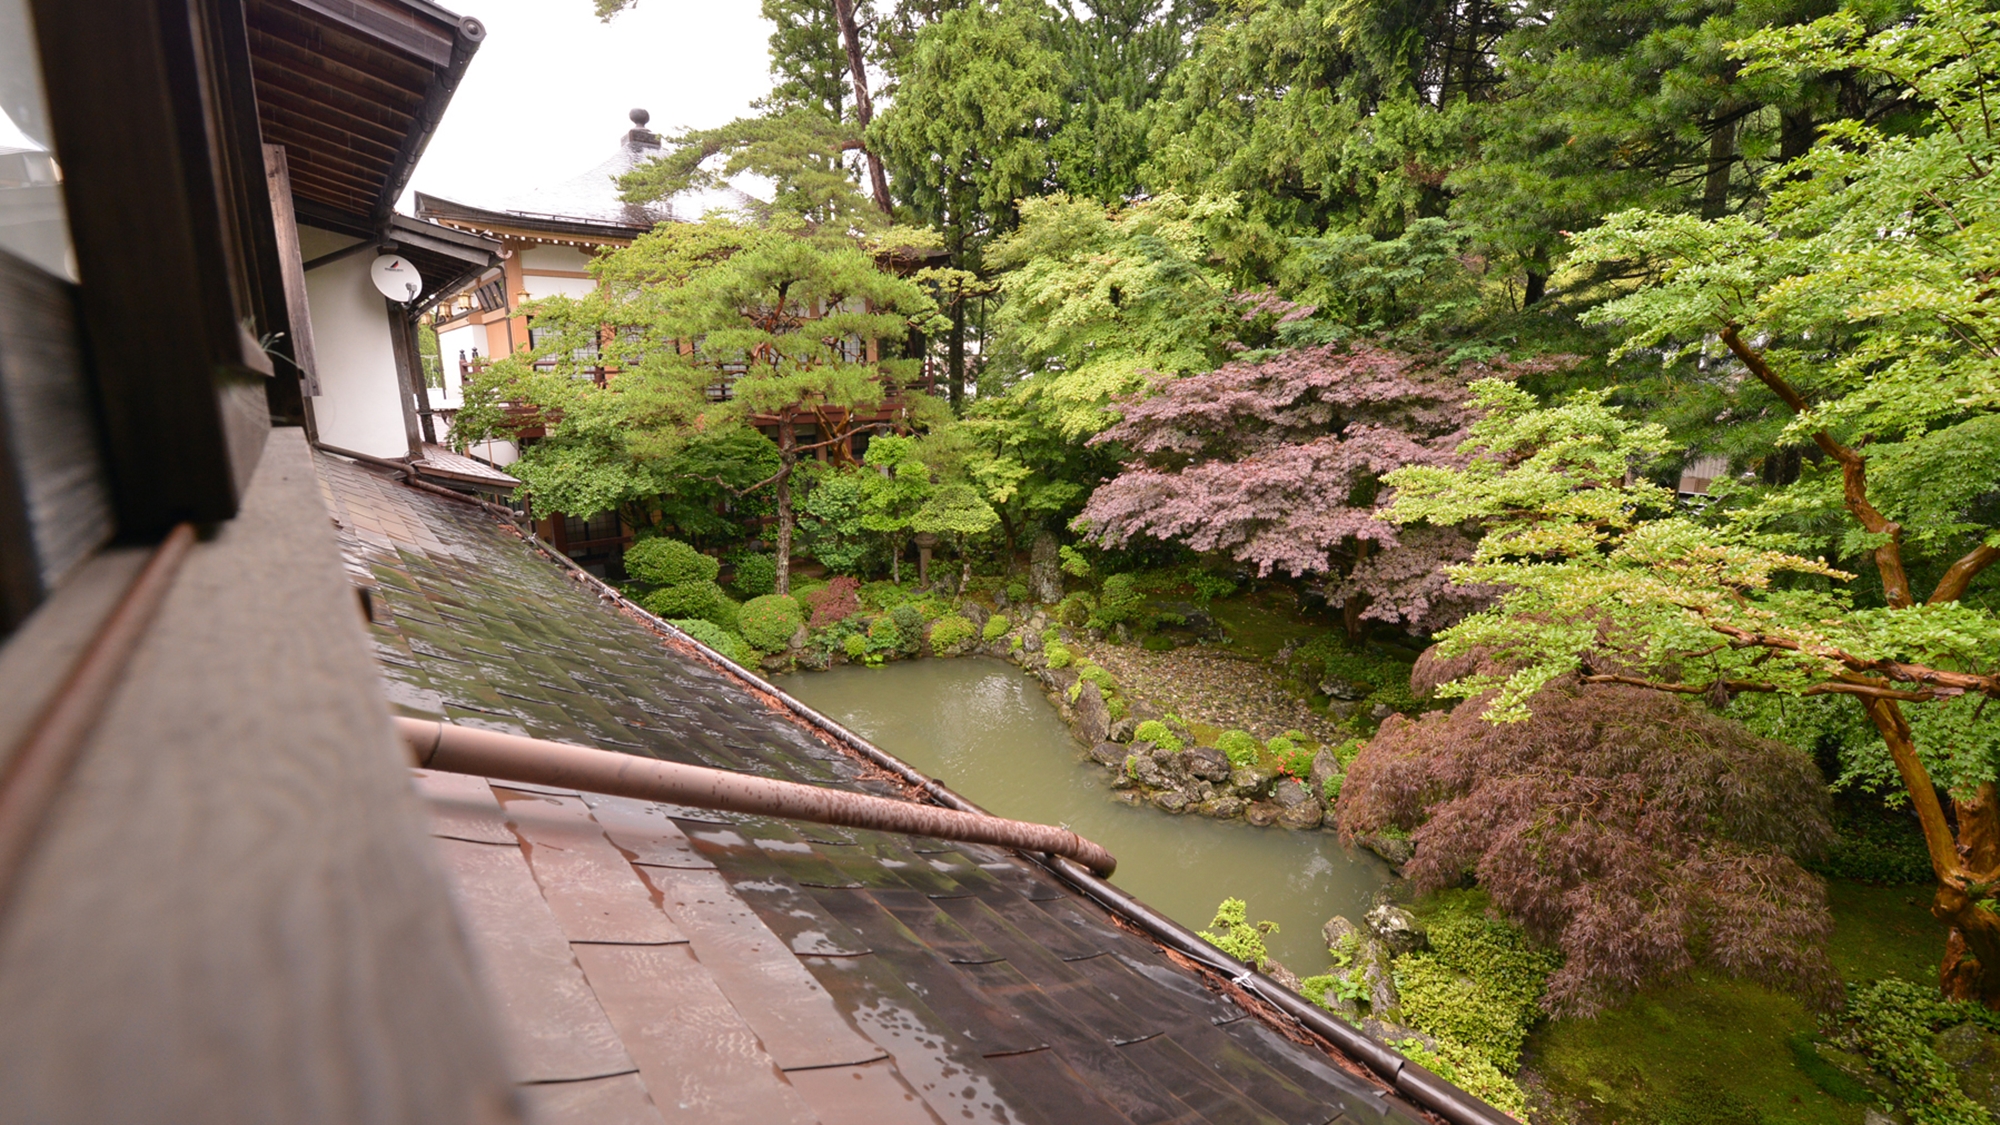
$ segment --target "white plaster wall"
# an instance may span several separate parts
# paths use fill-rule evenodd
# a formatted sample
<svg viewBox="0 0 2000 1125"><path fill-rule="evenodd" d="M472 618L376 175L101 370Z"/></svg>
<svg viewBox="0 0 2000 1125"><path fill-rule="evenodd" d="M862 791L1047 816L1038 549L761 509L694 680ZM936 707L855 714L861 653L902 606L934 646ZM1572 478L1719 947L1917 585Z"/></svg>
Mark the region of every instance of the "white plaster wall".
<svg viewBox="0 0 2000 1125"><path fill-rule="evenodd" d="M455 409L463 404L463 391L459 370L459 358L462 351L469 360L475 352L482 357L490 355L487 343L486 326L481 324L464 324L439 334L439 349L445 384L441 400L433 406Z"/></svg>
<svg viewBox="0 0 2000 1125"><path fill-rule="evenodd" d="M563 246L527 246L520 251L522 268L529 270L546 270L579 271L586 269L590 257L582 248Z"/></svg>
<svg viewBox="0 0 2000 1125"><path fill-rule="evenodd" d="M596 280L585 278L554 277L526 274L521 281L531 300L558 295L579 298L588 297L597 289Z"/></svg>
<svg viewBox="0 0 2000 1125"><path fill-rule="evenodd" d="M382 457L400 457L408 454L388 310L385 299L369 280L369 267L375 255L364 252L315 269L305 276L321 392L312 402L320 440L330 445ZM352 237L303 226L299 230L302 256L307 260L354 243Z"/></svg>

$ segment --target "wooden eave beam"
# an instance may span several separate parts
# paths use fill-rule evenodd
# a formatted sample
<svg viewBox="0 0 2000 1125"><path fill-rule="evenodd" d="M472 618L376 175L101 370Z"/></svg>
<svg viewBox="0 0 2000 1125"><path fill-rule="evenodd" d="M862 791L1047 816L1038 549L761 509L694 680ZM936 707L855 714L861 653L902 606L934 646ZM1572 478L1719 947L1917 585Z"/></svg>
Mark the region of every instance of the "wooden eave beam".
<svg viewBox="0 0 2000 1125"><path fill-rule="evenodd" d="M447 67L453 59L454 30L439 21L422 18L405 5L364 0L288 0L292 5L309 10L362 37L387 44L433 66Z"/></svg>

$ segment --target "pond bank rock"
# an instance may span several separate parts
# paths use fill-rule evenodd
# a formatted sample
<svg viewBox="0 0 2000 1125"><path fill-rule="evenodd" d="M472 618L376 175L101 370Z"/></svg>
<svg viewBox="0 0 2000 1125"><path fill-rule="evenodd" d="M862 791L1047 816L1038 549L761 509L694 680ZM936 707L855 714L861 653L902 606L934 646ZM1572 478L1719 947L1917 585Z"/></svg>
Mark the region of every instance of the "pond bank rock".
<svg viewBox="0 0 2000 1125"><path fill-rule="evenodd" d="M1370 929L1392 956L1414 952L1429 948L1426 928L1411 912L1396 906L1384 904L1375 907L1366 914L1364 919Z"/></svg>
<svg viewBox="0 0 2000 1125"><path fill-rule="evenodd" d="M1085 681L1073 706L1075 717L1075 730L1078 737L1090 745L1105 741L1111 724L1108 708L1097 683Z"/></svg>
<svg viewBox="0 0 2000 1125"><path fill-rule="evenodd" d="M1415 844L1407 838L1393 837L1377 833L1356 838L1356 843L1382 858L1399 872L1414 857Z"/></svg>
<svg viewBox="0 0 2000 1125"><path fill-rule="evenodd" d="M1212 747L1198 746L1184 752L1188 770L1195 777L1212 782L1226 782L1231 776L1231 766L1226 756L1219 749Z"/></svg>

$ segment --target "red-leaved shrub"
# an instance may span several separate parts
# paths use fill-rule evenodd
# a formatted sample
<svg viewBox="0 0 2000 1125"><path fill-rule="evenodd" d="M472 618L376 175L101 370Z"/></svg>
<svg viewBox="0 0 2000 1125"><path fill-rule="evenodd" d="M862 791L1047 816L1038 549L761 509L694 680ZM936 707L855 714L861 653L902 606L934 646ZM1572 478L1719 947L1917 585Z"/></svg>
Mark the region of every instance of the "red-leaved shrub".
<svg viewBox="0 0 2000 1125"><path fill-rule="evenodd" d="M1830 798L1810 757L1680 698L1638 688L1557 681L1530 699L1531 719L1498 725L1481 719L1485 697L1413 721L1391 717L1350 767L1338 802L1338 820L1345 840L1393 826L1410 830L1417 851L1405 871L1421 892L1456 885L1471 871L1500 911L1567 958L1550 980L1543 1004L1555 1015L1589 1015L1643 987L1700 965L1796 992L1816 1004L1836 1003L1841 988L1825 949L1832 927L1823 882L1798 865L1831 845Z"/></svg>
<svg viewBox="0 0 2000 1125"><path fill-rule="evenodd" d="M808 626L814 629L822 628L846 619L860 610L858 592L860 584L857 579L847 576L835 576L824 586L809 592L804 598L812 610Z"/></svg>

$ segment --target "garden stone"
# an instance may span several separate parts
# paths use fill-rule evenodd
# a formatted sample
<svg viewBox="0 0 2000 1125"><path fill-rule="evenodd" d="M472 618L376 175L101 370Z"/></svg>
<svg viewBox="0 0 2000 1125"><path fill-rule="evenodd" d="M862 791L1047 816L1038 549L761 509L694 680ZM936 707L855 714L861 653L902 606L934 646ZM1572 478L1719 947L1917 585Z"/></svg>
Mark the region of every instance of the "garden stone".
<svg viewBox="0 0 2000 1125"><path fill-rule="evenodd" d="M1359 937L1362 931L1352 922L1343 916L1334 916L1324 923L1321 933L1326 946L1330 951L1339 947L1344 939L1351 935Z"/></svg>
<svg viewBox="0 0 2000 1125"><path fill-rule="evenodd" d="M1393 978L1389 953L1380 942L1370 941L1364 948L1359 962L1371 1012L1376 1018L1386 1018L1400 1009L1400 999Z"/></svg>
<svg viewBox="0 0 2000 1125"><path fill-rule="evenodd" d="M1421 921L1408 911L1394 905L1380 905L1370 910L1363 919L1391 955L1416 952L1428 948L1427 933Z"/></svg>
<svg viewBox="0 0 2000 1125"><path fill-rule="evenodd" d="M1281 810L1274 803L1266 802L1252 802L1245 810L1245 818L1247 822L1255 826L1262 827L1271 825L1276 821Z"/></svg>
<svg viewBox="0 0 2000 1125"><path fill-rule="evenodd" d="M1100 764L1112 768L1121 768L1128 751L1123 745L1108 741L1100 741L1091 748L1090 756Z"/></svg>
<svg viewBox="0 0 2000 1125"><path fill-rule="evenodd" d="M1109 786L1114 790L1129 790L1137 787L1138 783L1121 765L1114 768L1114 775Z"/></svg>
<svg viewBox="0 0 2000 1125"><path fill-rule="evenodd" d="M1138 755L1150 758L1157 748L1155 744L1146 740L1129 741L1125 748L1128 754Z"/></svg>
<svg viewBox="0 0 2000 1125"><path fill-rule="evenodd" d="M1026 653L1039 654L1043 648L1043 641L1039 630L1030 628L1022 636L1022 648Z"/></svg>
<svg viewBox="0 0 2000 1125"><path fill-rule="evenodd" d="M1299 993L1303 986L1298 976L1274 958L1266 958L1262 971L1270 979L1294 993Z"/></svg>
<svg viewBox="0 0 2000 1125"><path fill-rule="evenodd" d="M1228 781L1231 773L1231 765L1226 756L1217 747L1197 746L1186 751L1185 755L1188 772L1197 778L1214 782Z"/></svg>
<svg viewBox="0 0 2000 1125"><path fill-rule="evenodd" d="M1038 636L1048 628L1048 619L1045 613L1038 608L1027 621L1027 629Z"/></svg>
<svg viewBox="0 0 2000 1125"><path fill-rule="evenodd" d="M1324 805L1316 798L1308 797L1304 803L1282 809L1277 822L1282 827L1294 830L1307 830L1319 828L1324 816Z"/></svg>
<svg viewBox="0 0 2000 1125"><path fill-rule="evenodd" d="M1108 709L1098 684L1085 681L1073 705L1076 718L1076 734L1086 742L1095 743L1104 741L1109 729L1110 721Z"/></svg>
<svg viewBox="0 0 2000 1125"><path fill-rule="evenodd" d="M1047 681L1050 687L1056 691L1066 700L1069 687L1077 682L1078 678L1076 670L1072 667L1045 669Z"/></svg>
<svg viewBox="0 0 2000 1125"><path fill-rule="evenodd" d="M1112 741L1119 742L1129 742L1136 731L1139 721L1129 716L1118 720L1110 725L1106 736Z"/></svg>
<svg viewBox="0 0 2000 1125"><path fill-rule="evenodd" d="M1435 1038L1423 1032L1392 1021L1374 1018L1362 1020L1361 1027L1364 1033L1380 1042L1395 1043L1414 1039L1427 1050L1436 1053L1439 1045Z"/></svg>
<svg viewBox="0 0 2000 1125"><path fill-rule="evenodd" d="M1414 857L1415 849L1414 842L1406 838L1391 837L1379 834L1360 837L1357 841L1361 846L1378 855L1399 871Z"/></svg>
<svg viewBox="0 0 2000 1125"><path fill-rule="evenodd" d="M1964 1023L1939 1032L1933 1039L1934 1050L1954 1069L1960 1089L1992 1116L2000 1105L2000 1036L1971 1023Z"/></svg>
<svg viewBox="0 0 2000 1125"><path fill-rule="evenodd" d="M797 664L802 669L813 671L824 671L831 667L832 661L832 653L812 648L806 648L797 653Z"/></svg>
<svg viewBox="0 0 2000 1125"><path fill-rule="evenodd" d="M1314 756L1309 773L1310 785L1314 792L1323 792L1324 783L1330 778L1343 772L1340 762L1331 747L1321 750Z"/></svg>
<svg viewBox="0 0 2000 1125"><path fill-rule="evenodd" d="M1135 754L1127 758L1126 771L1149 789L1167 788L1170 780L1164 776L1158 762L1150 757Z"/></svg>
<svg viewBox="0 0 2000 1125"><path fill-rule="evenodd" d="M1314 800L1310 790L1301 782L1292 778L1285 778L1276 784L1273 794L1273 798L1281 808L1288 809L1297 807Z"/></svg>
<svg viewBox="0 0 2000 1125"><path fill-rule="evenodd" d="M1045 529L1033 541L1029 574L1029 585L1033 599L1044 604L1054 604L1062 599L1062 587L1058 545L1054 536Z"/></svg>
<svg viewBox="0 0 2000 1125"><path fill-rule="evenodd" d="M1242 814L1247 804L1240 798L1229 796L1218 796L1200 803L1195 810L1203 815L1218 819L1230 819Z"/></svg>
<svg viewBox="0 0 2000 1125"><path fill-rule="evenodd" d="M1327 710L1328 716L1337 722L1344 722L1352 717L1360 708L1360 702L1347 702L1335 700L1328 704Z"/></svg>
<svg viewBox="0 0 2000 1125"><path fill-rule="evenodd" d="M990 616L990 612L977 602L967 601L960 605L957 609L958 614L966 619L977 629L982 629Z"/></svg>
<svg viewBox="0 0 2000 1125"><path fill-rule="evenodd" d="M1261 795L1276 776L1274 772L1255 766L1243 766L1232 770L1230 777L1230 784L1237 794L1248 797Z"/></svg>
<svg viewBox="0 0 2000 1125"><path fill-rule="evenodd" d="M795 631L788 642L789 649L795 652L805 648L809 642L810 636L808 628L802 623Z"/></svg>
<svg viewBox="0 0 2000 1125"><path fill-rule="evenodd" d="M1145 795L1135 785L1120 792L1114 793L1113 799L1129 806L1136 807L1145 803Z"/></svg>
<svg viewBox="0 0 2000 1125"><path fill-rule="evenodd" d="M1175 790L1168 789L1153 794L1150 799L1156 807L1171 813L1179 813L1185 810L1189 804L1188 798Z"/></svg>
<svg viewBox="0 0 2000 1125"><path fill-rule="evenodd" d="M1356 684L1337 678L1330 678L1318 684L1318 691L1336 701L1356 701L1364 698L1370 693Z"/></svg>
<svg viewBox="0 0 2000 1125"><path fill-rule="evenodd" d="M1397 713L1395 709L1386 704L1377 703L1370 711L1370 717L1378 722L1386 720Z"/></svg>

